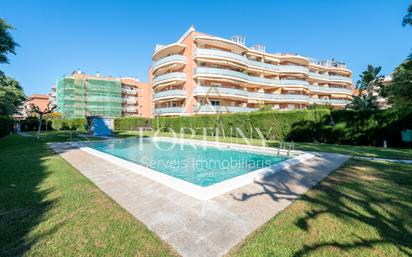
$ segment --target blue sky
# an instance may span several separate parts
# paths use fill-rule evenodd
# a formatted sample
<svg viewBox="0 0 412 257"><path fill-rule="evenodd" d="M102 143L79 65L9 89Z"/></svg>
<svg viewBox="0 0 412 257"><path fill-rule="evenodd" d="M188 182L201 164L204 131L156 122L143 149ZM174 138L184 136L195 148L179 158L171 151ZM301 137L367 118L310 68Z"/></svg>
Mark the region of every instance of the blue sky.
<svg viewBox="0 0 412 257"><path fill-rule="evenodd" d="M121 76L134 76L143 81L147 81L147 75L155 43L170 43L175 41L193 24L197 30L227 38L236 34L246 36L246 45L261 43L265 45L268 52L294 52L319 59L333 58L346 62L353 71L355 81L368 64L383 66L383 73L389 73L410 53L412 46L412 27L404 28L400 24L410 1L405 0L379 1L302 1L241 1L159 1L62 1L31 1L1 1L0 16L17 29L12 34L20 45L15 56L10 56L11 64L0 64L0 69L21 82L26 94L39 93L48 93L52 84L61 76L79 68L88 73L99 72L104 75Z"/></svg>

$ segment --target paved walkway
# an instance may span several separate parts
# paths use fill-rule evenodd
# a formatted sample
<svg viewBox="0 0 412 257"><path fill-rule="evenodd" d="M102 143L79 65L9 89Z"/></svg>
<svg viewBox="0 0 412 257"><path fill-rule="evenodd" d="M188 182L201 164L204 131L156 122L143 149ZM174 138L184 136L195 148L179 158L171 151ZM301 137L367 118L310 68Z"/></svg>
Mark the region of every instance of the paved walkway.
<svg viewBox="0 0 412 257"><path fill-rule="evenodd" d="M67 161L92 181L103 191L169 244L176 249L178 253L185 257L199 256L208 257L222 256L249 234L267 221L290 204L298 197L346 161L348 156L333 154L318 154L314 159L294 166L286 170L207 201L198 200L185 195L121 167L63 143L57 143L50 146Z"/></svg>

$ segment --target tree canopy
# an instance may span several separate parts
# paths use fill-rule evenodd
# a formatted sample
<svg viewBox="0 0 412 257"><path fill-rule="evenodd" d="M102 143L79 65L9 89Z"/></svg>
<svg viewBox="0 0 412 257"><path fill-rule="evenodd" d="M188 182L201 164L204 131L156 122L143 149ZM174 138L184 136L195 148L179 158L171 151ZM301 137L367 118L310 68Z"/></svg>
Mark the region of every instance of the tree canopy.
<svg viewBox="0 0 412 257"><path fill-rule="evenodd" d="M10 30L11 30L15 29L4 20L0 18L0 63L9 63L8 54L16 54L15 49L18 45L14 40L12 36L11 35Z"/></svg>
<svg viewBox="0 0 412 257"><path fill-rule="evenodd" d="M392 80L382 91L382 96L387 97L390 103L394 106L401 107L412 106L412 57L408 57L399 67L398 66L392 75Z"/></svg>
<svg viewBox="0 0 412 257"><path fill-rule="evenodd" d="M404 17L402 21L402 26L412 25L412 4L410 4L408 8L407 13Z"/></svg>
<svg viewBox="0 0 412 257"><path fill-rule="evenodd" d="M17 108L21 105L25 98L22 88L19 83L19 82L9 77L1 77L0 80L0 115L10 115L14 114Z"/></svg>

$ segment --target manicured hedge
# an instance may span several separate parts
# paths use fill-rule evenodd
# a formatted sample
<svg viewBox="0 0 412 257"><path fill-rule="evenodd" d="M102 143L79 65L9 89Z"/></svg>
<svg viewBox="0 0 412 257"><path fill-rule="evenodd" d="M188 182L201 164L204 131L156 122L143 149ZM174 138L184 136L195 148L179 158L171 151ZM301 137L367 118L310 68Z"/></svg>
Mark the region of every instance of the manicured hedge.
<svg viewBox="0 0 412 257"><path fill-rule="evenodd" d="M203 134L206 127L207 136L216 134L234 137L240 136L240 131L247 137L259 138L258 128L263 136L268 139L284 140L290 132L295 121L315 121L320 116L325 116L329 114L329 109L320 109L318 110L274 111L266 112L257 112L214 115L200 115L188 117L161 117L152 119L153 129L159 129L162 131L168 131L171 129L178 133L183 128L187 129L186 132L190 133L189 128L194 129L196 134Z"/></svg>
<svg viewBox="0 0 412 257"><path fill-rule="evenodd" d="M83 132L87 130L87 120L83 118L78 118L76 119L55 119L52 121L52 125L53 129L60 130L75 130Z"/></svg>
<svg viewBox="0 0 412 257"><path fill-rule="evenodd" d="M11 120L6 116L2 116L1 114L0 119L0 137L3 137L9 134L10 132L11 124Z"/></svg>
<svg viewBox="0 0 412 257"><path fill-rule="evenodd" d="M150 119L146 118L138 117L122 117L124 118L119 118L115 119L114 126L115 124L115 130L138 130L139 128L146 127L151 127L151 124Z"/></svg>
<svg viewBox="0 0 412 257"><path fill-rule="evenodd" d="M365 111L361 112L357 111L341 110L336 110L332 111L330 116L326 116L317 122L307 121L299 121L294 124L287 138L289 140L302 141L306 141L310 142L315 141L329 143L356 145L365 145L382 146L385 139L389 147L403 147L407 144L402 143L401 130L412 128L412 109L389 109L387 110ZM330 117L333 119L332 125Z"/></svg>

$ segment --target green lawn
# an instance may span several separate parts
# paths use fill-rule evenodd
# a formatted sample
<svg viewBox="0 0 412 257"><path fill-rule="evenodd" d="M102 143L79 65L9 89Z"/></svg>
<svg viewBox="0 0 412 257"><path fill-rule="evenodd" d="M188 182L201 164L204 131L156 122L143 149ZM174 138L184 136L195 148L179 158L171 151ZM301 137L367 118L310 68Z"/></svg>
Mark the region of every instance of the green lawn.
<svg viewBox="0 0 412 257"><path fill-rule="evenodd" d="M365 256L412 256L412 165L351 160L266 224L247 238L242 244L231 252L230 256Z"/></svg>
<svg viewBox="0 0 412 257"><path fill-rule="evenodd" d="M405 159L412 160L412 149L388 148L368 146L357 146L343 145L331 144L313 143L295 142L295 149L299 150L308 151L326 152L344 154L348 155L370 157L396 159ZM219 137L219 142L227 142L244 144L246 142L240 138L228 137ZM133 131L120 131L115 134L121 137L137 136L140 133ZM266 142L267 146L274 147L279 147L279 142L272 140L267 140ZM257 139L249 139L250 142L255 145L262 145L262 141ZM171 133L162 132L157 135L167 137L174 136ZM193 139L203 140L203 135L195 135ZM153 136L154 132L144 132L144 136ZM216 137L208 136L205 138L210 141L216 140ZM192 136L185 133L184 138L189 138Z"/></svg>
<svg viewBox="0 0 412 257"><path fill-rule="evenodd" d="M43 134L41 142L37 142L31 137L12 136L0 139L0 256L120 256L168 256L176 254L153 233L108 197L60 157L47 148L44 142L51 141L64 141L74 138L68 133L54 133ZM81 140L83 137L75 137Z"/></svg>
<svg viewBox="0 0 412 257"><path fill-rule="evenodd" d="M45 143L49 141L84 140L82 136L66 133L52 132L42 134L41 141L37 143L33 137L12 136L0 139L0 256L166 256L178 255L143 225L114 202L60 157L47 148ZM230 253L229 256L392 256L412 256L412 165L382 162L351 160L251 235ZM121 133L121 136L129 136L133 133ZM395 155L399 154L395 148Z"/></svg>

